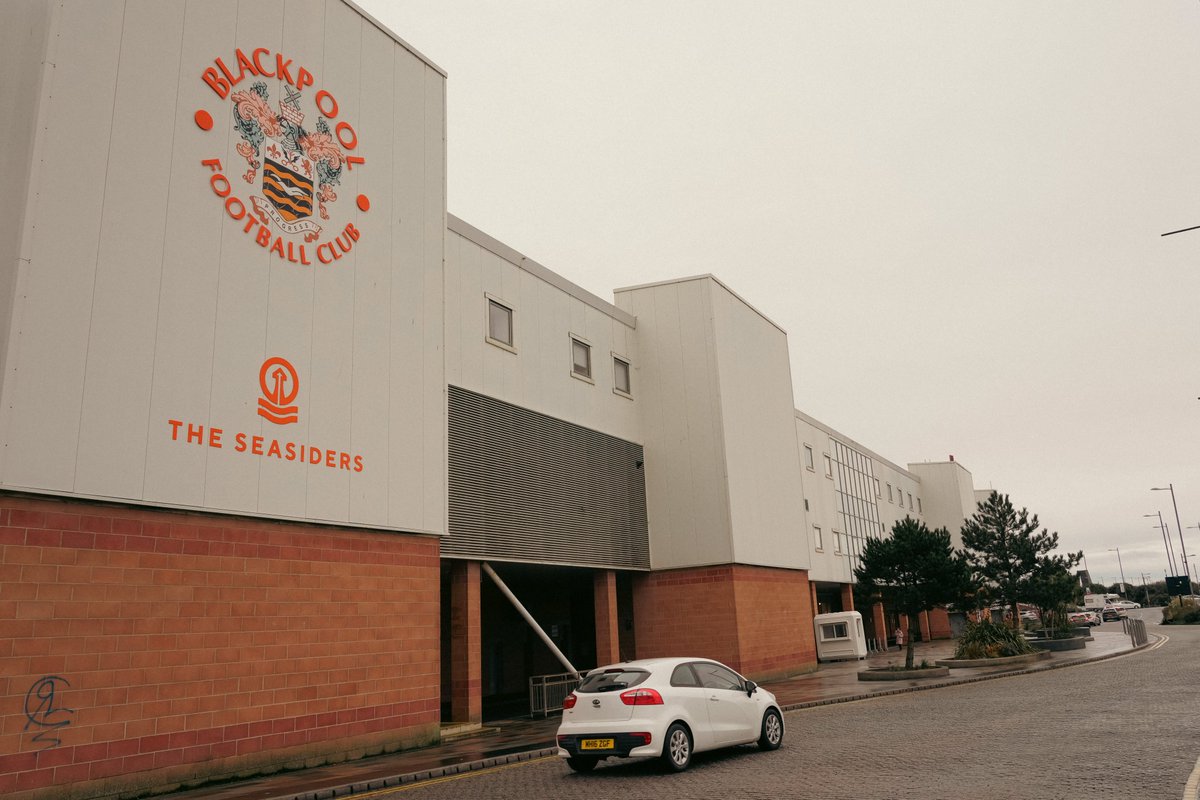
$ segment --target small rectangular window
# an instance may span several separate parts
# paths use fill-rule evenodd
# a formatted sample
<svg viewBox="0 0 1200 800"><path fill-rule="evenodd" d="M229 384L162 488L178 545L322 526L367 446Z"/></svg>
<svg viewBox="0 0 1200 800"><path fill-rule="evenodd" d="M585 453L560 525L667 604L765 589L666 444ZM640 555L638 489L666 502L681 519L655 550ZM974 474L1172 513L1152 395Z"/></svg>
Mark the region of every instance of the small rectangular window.
<svg viewBox="0 0 1200 800"><path fill-rule="evenodd" d="M876 498L880 498L881 494L880 481L876 478L872 478Z"/></svg>
<svg viewBox="0 0 1200 800"><path fill-rule="evenodd" d="M833 476L833 463L831 457L828 455L824 455L823 458L824 458L825 472L826 476L832 478Z"/></svg>
<svg viewBox="0 0 1200 800"><path fill-rule="evenodd" d="M835 553L842 554L847 552L844 534L838 531L834 531L835 543Z"/></svg>
<svg viewBox="0 0 1200 800"><path fill-rule="evenodd" d="M821 625L822 640L826 641L842 639L848 639L848 628L846 623L830 623Z"/></svg>
<svg viewBox="0 0 1200 800"><path fill-rule="evenodd" d="M813 537L815 550L823 551L822 529L818 526L813 525Z"/></svg>
<svg viewBox="0 0 1200 800"><path fill-rule="evenodd" d="M923 513L921 498L917 497L917 509L918 513Z"/></svg>
<svg viewBox="0 0 1200 800"><path fill-rule="evenodd" d="M810 470L815 470L814 453L812 447L808 445L804 445L804 466Z"/></svg>
<svg viewBox="0 0 1200 800"><path fill-rule="evenodd" d="M913 497L911 493L908 493L908 507L911 511L913 508Z"/></svg>
<svg viewBox="0 0 1200 800"><path fill-rule="evenodd" d="M591 348L589 344L572 337L572 371L574 375L590 380L592 376L591 359Z"/></svg>
<svg viewBox="0 0 1200 800"><path fill-rule="evenodd" d="M614 390L629 397L631 394L630 363L618 357L614 356L613 360L614 380Z"/></svg>
<svg viewBox="0 0 1200 800"><path fill-rule="evenodd" d="M893 489L892 484L888 483L887 486L887 492L889 504L890 503L894 502L893 495Z"/></svg>
<svg viewBox="0 0 1200 800"><path fill-rule="evenodd" d="M512 309L496 301L489 298L488 303L488 340L512 348L514 339L513 334L513 314Z"/></svg>

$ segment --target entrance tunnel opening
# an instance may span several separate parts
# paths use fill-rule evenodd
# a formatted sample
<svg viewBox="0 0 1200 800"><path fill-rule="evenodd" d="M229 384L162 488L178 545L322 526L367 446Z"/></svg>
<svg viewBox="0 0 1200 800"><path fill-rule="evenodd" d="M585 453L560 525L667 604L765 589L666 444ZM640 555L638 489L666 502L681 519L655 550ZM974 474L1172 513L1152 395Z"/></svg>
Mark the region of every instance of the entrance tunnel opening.
<svg viewBox="0 0 1200 800"><path fill-rule="evenodd" d="M490 579L483 575L479 581L480 627L480 687L484 721L524 716L530 713L529 679L534 676L563 674L568 671ZM594 581L597 570L573 567L489 562L498 575L577 670L584 672L597 665L596 620ZM441 574L441 648L442 720L451 720L451 582L452 560L443 560ZM618 627L621 659L632 659L634 654L631 575L617 573Z"/></svg>

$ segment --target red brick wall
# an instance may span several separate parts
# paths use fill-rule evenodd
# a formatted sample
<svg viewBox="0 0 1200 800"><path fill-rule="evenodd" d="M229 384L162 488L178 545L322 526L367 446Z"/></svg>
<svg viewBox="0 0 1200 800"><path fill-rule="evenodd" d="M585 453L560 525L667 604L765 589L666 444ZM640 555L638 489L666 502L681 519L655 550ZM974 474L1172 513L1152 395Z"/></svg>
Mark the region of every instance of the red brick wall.
<svg viewBox="0 0 1200 800"><path fill-rule="evenodd" d="M453 722L477 723L482 721L481 624L480 586L481 572L480 563L472 561L453 561L451 565L449 668L450 688L450 715Z"/></svg>
<svg viewBox="0 0 1200 800"><path fill-rule="evenodd" d="M928 612L931 639L947 639L952 638L952 631L948 613L945 608L936 608Z"/></svg>
<svg viewBox="0 0 1200 800"><path fill-rule="evenodd" d="M805 572L800 571L733 565L656 572L640 577L634 584L635 630L638 658L675 655L707 657L721 661L756 679L776 677L816 669L816 656L810 586Z"/></svg>
<svg viewBox="0 0 1200 800"><path fill-rule="evenodd" d="M712 658L738 669L737 617L732 582L733 566L722 566L660 571L634 578L634 620L637 657L688 656Z"/></svg>
<svg viewBox="0 0 1200 800"><path fill-rule="evenodd" d="M278 766L323 763L436 740L439 717L439 549L435 538L0 495L0 796L25 799L63 797L66 784L81 796L166 787Z"/></svg>
<svg viewBox="0 0 1200 800"><path fill-rule="evenodd" d="M735 566L734 571L734 585L739 624L738 629L740 658L738 670L756 679L775 678L817 668L816 649L813 617L807 573L803 571L743 566Z"/></svg>
<svg viewBox="0 0 1200 800"><path fill-rule="evenodd" d="M593 573L594 610L596 634L596 665L602 665L614 663L620 659L620 644L616 574L610 570L598 570Z"/></svg>

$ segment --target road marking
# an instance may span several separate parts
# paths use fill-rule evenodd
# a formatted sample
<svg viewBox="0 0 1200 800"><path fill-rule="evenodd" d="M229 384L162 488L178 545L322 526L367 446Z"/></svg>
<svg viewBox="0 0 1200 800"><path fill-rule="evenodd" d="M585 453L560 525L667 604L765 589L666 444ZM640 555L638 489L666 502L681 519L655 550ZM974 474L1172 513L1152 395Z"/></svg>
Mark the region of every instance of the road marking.
<svg viewBox="0 0 1200 800"><path fill-rule="evenodd" d="M502 771L534 764L559 757L552 755L536 759L508 764L415 782L411 784L381 789L353 795L358 798L381 797L387 795L403 792L470 777L496 773Z"/></svg>
<svg viewBox="0 0 1200 800"><path fill-rule="evenodd" d="M1198 759L1188 780L1184 787L1183 800L1197 800L1200 789L1200 759Z"/></svg>

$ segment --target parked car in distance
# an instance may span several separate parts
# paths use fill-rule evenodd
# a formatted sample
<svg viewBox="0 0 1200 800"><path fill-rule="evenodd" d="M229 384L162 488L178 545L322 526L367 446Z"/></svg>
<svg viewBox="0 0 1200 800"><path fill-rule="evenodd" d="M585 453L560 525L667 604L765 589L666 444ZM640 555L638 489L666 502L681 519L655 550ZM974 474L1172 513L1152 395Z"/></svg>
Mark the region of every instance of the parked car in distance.
<svg viewBox="0 0 1200 800"><path fill-rule="evenodd" d="M1125 609L1121 607L1113 605L1106 605L1102 611L1102 621L1113 621L1118 620L1126 616Z"/></svg>
<svg viewBox="0 0 1200 800"><path fill-rule="evenodd" d="M1119 600L1111 603L1113 605L1127 610L1141 608L1141 604L1132 601L1124 600Z"/></svg>
<svg viewBox="0 0 1200 800"><path fill-rule="evenodd" d="M689 767L693 753L755 742L765 751L779 748L785 731L781 710L775 696L721 663L701 658L656 658L622 663L593 669L563 702L563 719L557 733L558 753L574 771L589 772L600 760L611 757L660 757L668 769L679 772Z"/></svg>
<svg viewBox="0 0 1200 800"><path fill-rule="evenodd" d="M1091 610L1079 610L1081 611L1071 612L1067 615L1069 621L1078 625L1098 626L1102 624L1102 619L1100 614Z"/></svg>

